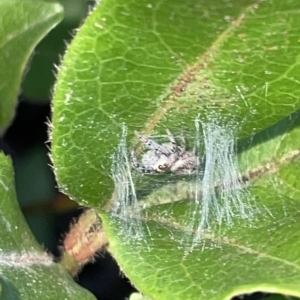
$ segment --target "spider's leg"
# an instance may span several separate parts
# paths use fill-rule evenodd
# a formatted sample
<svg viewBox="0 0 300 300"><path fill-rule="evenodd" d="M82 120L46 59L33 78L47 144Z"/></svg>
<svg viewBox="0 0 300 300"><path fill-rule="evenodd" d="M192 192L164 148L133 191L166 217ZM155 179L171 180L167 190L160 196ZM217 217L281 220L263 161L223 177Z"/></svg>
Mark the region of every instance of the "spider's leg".
<svg viewBox="0 0 300 300"><path fill-rule="evenodd" d="M146 166L144 166L138 161L136 156L135 155L134 151L131 151L132 163L133 168L140 172L144 174L153 174L157 173L154 169Z"/></svg>
<svg viewBox="0 0 300 300"><path fill-rule="evenodd" d="M178 147L175 139L173 135L169 129L166 129L167 134L170 141L172 145L172 147L171 151L174 153L178 152Z"/></svg>
<svg viewBox="0 0 300 300"><path fill-rule="evenodd" d="M186 140L184 135L182 131L181 132L181 137L180 135L181 140L180 153L181 156L186 150Z"/></svg>
<svg viewBox="0 0 300 300"><path fill-rule="evenodd" d="M192 151L193 155L196 155L196 146L194 146Z"/></svg>
<svg viewBox="0 0 300 300"><path fill-rule="evenodd" d="M167 149L154 141L136 131L135 132L135 133L140 140L146 145L150 148L152 149L156 152L163 154L167 156L169 156L173 153Z"/></svg>

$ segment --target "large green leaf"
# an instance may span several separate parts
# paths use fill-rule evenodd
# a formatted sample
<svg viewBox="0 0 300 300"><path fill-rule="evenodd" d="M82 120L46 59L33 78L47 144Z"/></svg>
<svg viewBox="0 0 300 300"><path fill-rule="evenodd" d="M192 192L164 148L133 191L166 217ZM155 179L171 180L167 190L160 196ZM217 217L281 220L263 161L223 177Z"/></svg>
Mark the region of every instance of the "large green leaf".
<svg viewBox="0 0 300 300"><path fill-rule="evenodd" d="M112 189L112 183L108 176L111 163L110 156L115 151L122 122L127 123L130 138L133 134L133 129L145 128L149 133L154 127L162 132L161 123L173 129L182 128L187 132L193 130L192 122L200 112L225 110L224 117L243 121L238 136L246 137L271 125L299 108L296 77L298 65L297 59L299 19L295 13L298 3L290 0L287 4L267 1L259 5L249 6L251 1L227 1L207 4L191 0L187 2L167 1L155 5L145 1L130 1L125 5L109 0L102 2L78 33L64 60L54 98L53 135L53 154L57 175L63 189L83 204L97 204L101 201L105 202Z"/></svg>
<svg viewBox="0 0 300 300"><path fill-rule="evenodd" d="M53 258L44 251L36 241L31 233L17 204L13 176L14 176L10 159L1 154L0 157L0 192L1 198L0 203L1 207L0 218L0 224L2 229L0 233L0 300L13 299L82 299L94 299L94 297L77 285L65 270L58 264L53 262Z"/></svg>
<svg viewBox="0 0 300 300"><path fill-rule="evenodd" d="M240 154L240 164L244 170L250 185L251 198L256 199L252 204L254 214L241 218L242 212L231 220L233 224L218 224L214 219L208 231L203 233L200 240L190 250L194 233L186 219L193 215L185 213L190 210L198 212L197 205L183 199L190 199L191 187L186 181L166 184L159 190L154 191L146 200L156 204L142 213L143 224L135 224L129 217L125 222L117 219L114 214L101 214L107 225L108 234L110 238L110 248L126 273L132 281L146 293L155 299L228 299L236 295L259 291L272 292L300 296L299 282L300 277L299 251L300 247L299 216L299 184L297 178L300 168L298 158L300 154L300 113L298 112L255 137L255 145ZM158 206L157 201L163 197L182 201ZM126 230L135 235L140 226L145 231L137 236L130 236Z"/></svg>
<svg viewBox="0 0 300 300"><path fill-rule="evenodd" d="M231 296L260 290L300 296L299 235L297 226L299 195L296 180L299 176L298 156L300 147L297 143L299 118L297 113L290 115L300 108L300 102L297 92L298 57L300 20L298 16L298 2L294 0L282 2L278 0L253 3L249 1L163 1L152 3L148 1L128 1L124 4L111 0L104 0L87 19L67 51L59 75L54 97L52 151L55 170L60 187L81 204L89 206L106 205L106 211L100 213L110 240L110 249L126 274L139 289L152 299L227 299ZM134 129L152 134L165 134L165 126L177 135L183 130L190 139L190 148L196 131L195 122L198 118L203 126L214 124L221 130L229 131L239 142L239 164L248 185L230 220L232 224L218 222L210 216L210 229L195 240L195 228L190 226L189 219L196 224L202 216L201 205L195 200L195 183L187 178L182 179L167 175L157 179L132 173L141 212L135 216L117 215L111 208L117 200L122 214L128 212L126 206L131 204L126 188L131 178L116 177L115 172L128 160L125 144L130 148L134 145L131 141ZM240 212L243 204L242 199L249 203L249 214ZM193 141L203 150L202 132ZM224 151L220 144L216 143L211 151ZM216 134L208 126L204 134ZM227 198L220 198L221 207ZM224 133L223 141L230 137ZM114 177L117 188L114 194ZM115 156L118 146L120 155ZM122 133L127 127L128 135Z"/></svg>
<svg viewBox="0 0 300 300"><path fill-rule="evenodd" d="M0 59L1 63L0 74L0 129L6 126L13 116L22 77L26 64L36 45L63 17L63 12L62 8L59 4L40 1L18 0L2 0L0 3L0 16L1 20L0 35ZM40 84L36 81L36 85Z"/></svg>

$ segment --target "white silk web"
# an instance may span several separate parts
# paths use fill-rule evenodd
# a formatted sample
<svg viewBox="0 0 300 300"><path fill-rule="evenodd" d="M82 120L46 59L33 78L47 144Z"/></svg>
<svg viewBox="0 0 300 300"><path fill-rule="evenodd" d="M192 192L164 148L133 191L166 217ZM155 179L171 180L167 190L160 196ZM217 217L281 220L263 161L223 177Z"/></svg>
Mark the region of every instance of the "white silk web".
<svg viewBox="0 0 300 300"><path fill-rule="evenodd" d="M197 150L203 140L204 155L203 176L197 175L196 179L194 200L196 204L194 209L186 220L193 220L187 225L194 230L193 244L197 243L201 240L201 236L204 231L211 229L212 224L219 226L224 223L228 226L234 225L234 218L251 219L255 212L253 207L251 194L247 189L239 171L236 153L235 128L230 126L220 126L213 122L209 123L201 122L198 118L195 120L196 138L196 146ZM199 129L202 128L202 133Z"/></svg>
<svg viewBox="0 0 300 300"><path fill-rule="evenodd" d="M119 144L114 156L113 159L111 174L115 187L114 193L112 198L113 202L113 214L119 218L122 222L124 233L128 234L132 237L138 239L143 237L143 228L141 224L141 210L138 201L134 182L131 170L131 164L129 160L129 155L126 142L127 134L127 128L123 123L121 136Z"/></svg>
<svg viewBox="0 0 300 300"><path fill-rule="evenodd" d="M235 219L251 219L255 213L250 193L243 182L239 172L236 154L235 126L219 126L214 122L205 123L196 118L195 123L195 134L194 145L196 153L203 162L199 172L187 181L182 181L182 190L186 189L188 196L176 194L166 197L165 190L176 183L170 183L170 175L166 174L164 178L156 179L159 184L152 184L147 193L138 191L139 184L146 176L157 177L153 175L141 175L132 170L129 152L127 148L127 127L123 125L119 144L113 159L111 174L115 185L115 189L112 199L114 215L121 220L123 233L129 237L143 239L145 232L151 235L143 220L147 221L147 217L143 215L144 208L162 204L161 197L165 204L184 200L189 201L189 209L187 209L184 225L184 232L190 233L187 240L185 236L181 239L185 244L190 241L188 247L190 251L201 241L203 233L222 225L232 226ZM162 190L163 197L156 196L158 189ZM167 216L167 210L163 216Z"/></svg>

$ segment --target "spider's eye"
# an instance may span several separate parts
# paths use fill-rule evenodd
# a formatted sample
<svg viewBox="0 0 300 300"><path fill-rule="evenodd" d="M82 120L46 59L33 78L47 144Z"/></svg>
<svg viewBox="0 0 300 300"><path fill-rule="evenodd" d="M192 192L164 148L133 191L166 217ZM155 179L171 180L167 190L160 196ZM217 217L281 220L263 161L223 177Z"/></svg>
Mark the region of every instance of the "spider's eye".
<svg viewBox="0 0 300 300"><path fill-rule="evenodd" d="M166 168L167 168L168 164L167 166L167 163L162 164L164 165L160 165L159 164L158 169L163 170Z"/></svg>

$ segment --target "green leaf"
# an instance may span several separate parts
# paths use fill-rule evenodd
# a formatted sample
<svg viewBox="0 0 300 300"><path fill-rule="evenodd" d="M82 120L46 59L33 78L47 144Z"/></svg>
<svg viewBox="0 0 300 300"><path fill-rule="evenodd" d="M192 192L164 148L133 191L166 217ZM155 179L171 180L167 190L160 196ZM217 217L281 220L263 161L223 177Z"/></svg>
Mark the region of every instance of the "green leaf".
<svg viewBox="0 0 300 300"><path fill-rule="evenodd" d="M155 299L229 299L234 296L259 291L300 296L299 282L300 278L300 265L298 261L300 245L300 234L298 229L300 189L298 181L300 148L299 140L300 130L300 111L265 131L255 136L251 144L251 148L244 151L239 155L240 163L250 187L254 215L242 218L238 215L233 218L233 224L219 224L213 219L209 231L202 233L201 240L190 247L195 234L187 223L188 211L197 211L197 205L186 200L190 198L191 186L186 182L167 183L159 190L154 192L147 198L143 207L150 201L156 205L144 210L142 215L143 223L137 225L128 217L127 221L118 220L114 214L101 213L110 239L110 249L126 274L144 293ZM139 239L125 231L137 233L131 228L135 226L144 227L144 233L139 235ZM157 198L177 199L171 204L157 205Z"/></svg>
<svg viewBox="0 0 300 300"><path fill-rule="evenodd" d="M299 195L297 181L299 177L298 113L292 114L300 108L299 97L297 93L299 66L298 56L300 20L298 16L298 1L283 2L279 0L254 3L249 1L170 1L154 2L133 0L122 4L112 0L103 0L82 26L66 54L60 71L54 97L52 144L54 167L60 187L83 206L105 206L106 210L100 212L110 241L110 249L125 273L142 293L153 299L227 299L235 295L260 291L272 292L300 296L299 282L300 272L297 258L300 254L299 235L297 226ZM202 217L200 207L191 190L196 189L193 180L167 176L153 178L132 173L141 212L135 216L122 215L132 203L132 197L127 196L131 178L118 178L114 189L112 164L129 166L122 159L126 159L125 143L130 150L137 141L132 139L136 130L160 137L168 127L177 136L182 130L189 139L189 147L198 142L202 151L203 143L201 133L195 137L195 119L201 119L202 124L212 124L229 130L239 142L239 164L248 186L241 199L249 202L251 214L241 212L243 201L235 208L231 226L226 221L221 224L210 215L210 230L195 241L193 236L198 234L187 225L189 219L196 222ZM121 214L116 216L113 200L119 201ZM115 155L120 141L123 146L123 157ZM129 134L122 139L122 129L126 127ZM221 145L215 144L211 151L215 151ZM118 190L120 198L115 200Z"/></svg>
<svg viewBox="0 0 300 300"><path fill-rule="evenodd" d="M81 0L74 0L70 1L66 0L59 1L64 8L64 20L50 32L37 46L30 62L30 67L22 83L22 91L27 101L31 101L37 103L41 103L49 102L52 96L52 91L56 78L54 70L54 66L59 64L60 58L63 54L66 47L66 43L69 43L73 35L74 30L82 23L83 18L87 17L88 3Z"/></svg>
<svg viewBox="0 0 300 300"><path fill-rule="evenodd" d="M13 176L14 176L10 159L0 153L0 192L1 198L0 203L1 207L0 218L0 225L2 229L0 233L0 299L68 299L94 299L94 297L77 285L73 280L61 266L53 262L53 258L43 250L33 237L26 223L17 203L16 198Z"/></svg>
<svg viewBox="0 0 300 300"><path fill-rule="evenodd" d="M117 146L121 126L124 121L129 129L129 138L133 137L133 129L143 129L149 132L155 127L156 131L164 132L163 125L188 132L192 131L195 117L199 114L205 118L207 113L222 114L225 119L244 120L240 125L239 137L246 137L275 123L299 108L299 104L294 74L299 66L294 55L285 56L287 49L297 49L299 21L292 8L297 9L297 2L290 1L287 8L280 2L265 2L259 5L250 6L250 1L236 1L205 5L193 0L187 2L175 1L165 1L163 5L140 1L131 1L124 5L110 0L106 0L92 13L78 33L66 55L60 72L54 98L53 133L53 155L58 179L62 188L81 203L95 205L105 202L111 193L113 185L109 177L111 157Z"/></svg>
<svg viewBox="0 0 300 300"><path fill-rule="evenodd" d="M0 76L1 85L0 86L0 128L5 127L13 116L22 77L26 64L36 45L63 17L63 12L62 8L59 4L39 1L9 0L2 0L0 4L0 16L1 20L0 37L0 59L1 63Z"/></svg>

